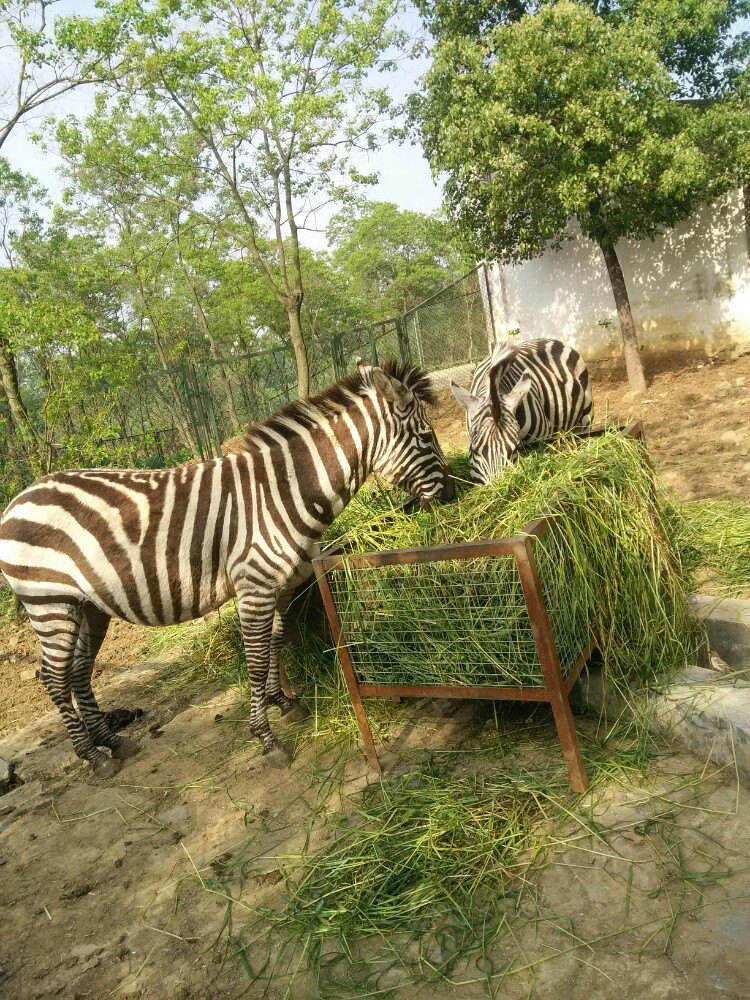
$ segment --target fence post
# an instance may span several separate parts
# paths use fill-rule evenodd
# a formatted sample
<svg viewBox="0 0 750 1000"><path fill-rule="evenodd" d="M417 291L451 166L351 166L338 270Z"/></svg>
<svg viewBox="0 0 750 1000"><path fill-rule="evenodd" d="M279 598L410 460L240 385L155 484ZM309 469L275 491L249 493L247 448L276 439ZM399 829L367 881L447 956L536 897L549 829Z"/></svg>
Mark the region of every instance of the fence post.
<svg viewBox="0 0 750 1000"><path fill-rule="evenodd" d="M411 353L408 335L406 327L406 322L403 316L398 316L395 321L396 325L396 331L400 357L403 364L410 366L412 365Z"/></svg>
<svg viewBox="0 0 750 1000"><path fill-rule="evenodd" d="M497 329L495 321L493 302L486 261L484 261L481 266L482 272L484 276L487 306L492 335L492 343L497 342Z"/></svg>
<svg viewBox="0 0 750 1000"><path fill-rule="evenodd" d="M368 330L370 340L371 362L376 367L379 363L377 352L376 339L374 333L374 329L372 325L369 325Z"/></svg>
<svg viewBox="0 0 750 1000"><path fill-rule="evenodd" d="M193 431L195 443L201 460L205 460L207 457L201 424L197 411L196 404L196 400L192 383L192 373L190 365L180 366L180 373L186 405L187 407Z"/></svg>
<svg viewBox="0 0 750 1000"><path fill-rule="evenodd" d="M222 456L221 440L215 416L212 397L210 391L207 378L205 365L199 363L197 366L198 377L200 385L204 411L207 417L207 425L206 430L209 436L213 438L214 456L218 458Z"/></svg>
<svg viewBox="0 0 750 1000"><path fill-rule="evenodd" d="M425 362L421 332L421 327L419 319L419 309L417 308L412 314L419 364L422 369L425 369Z"/></svg>
<svg viewBox="0 0 750 1000"><path fill-rule="evenodd" d="M340 380L344 375L343 349L342 347L340 334L336 333L331 340L331 354L335 378Z"/></svg>

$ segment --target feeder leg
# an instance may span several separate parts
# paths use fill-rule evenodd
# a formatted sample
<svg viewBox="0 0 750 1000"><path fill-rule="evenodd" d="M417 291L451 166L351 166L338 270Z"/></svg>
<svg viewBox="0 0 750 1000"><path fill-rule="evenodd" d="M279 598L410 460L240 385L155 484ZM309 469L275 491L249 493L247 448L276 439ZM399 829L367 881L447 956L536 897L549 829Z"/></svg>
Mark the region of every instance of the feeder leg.
<svg viewBox="0 0 750 1000"><path fill-rule="evenodd" d="M589 784L582 757L573 717L568 698L558 689L549 691L550 701L572 788L575 793L584 793L588 788Z"/></svg>
<svg viewBox="0 0 750 1000"><path fill-rule="evenodd" d="M563 679L535 562L531 538L526 537L516 547L516 561L537 650L544 677L547 696L552 708L558 733L573 791L580 793L585 792L588 787L588 780L584 767L568 697L565 692Z"/></svg>
<svg viewBox="0 0 750 1000"><path fill-rule="evenodd" d="M370 767L378 776L382 778L382 771L363 704L350 654L341 628L341 624L325 571L320 566L318 562L314 561L315 572L326 611L336 644L340 662L361 735L366 758Z"/></svg>

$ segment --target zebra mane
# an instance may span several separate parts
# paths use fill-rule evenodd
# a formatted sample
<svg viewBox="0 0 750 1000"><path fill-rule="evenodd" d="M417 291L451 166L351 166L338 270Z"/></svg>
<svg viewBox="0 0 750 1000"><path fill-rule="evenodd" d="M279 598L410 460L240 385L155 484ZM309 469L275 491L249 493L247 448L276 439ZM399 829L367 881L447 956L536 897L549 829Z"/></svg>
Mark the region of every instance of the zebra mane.
<svg viewBox="0 0 750 1000"><path fill-rule="evenodd" d="M516 345L509 345L496 342L491 353L491 364L487 374L489 386L489 397L493 419L498 426L502 422L503 414L500 404L500 398L498 387L503 371L516 356Z"/></svg>
<svg viewBox="0 0 750 1000"><path fill-rule="evenodd" d="M255 443L257 434L267 429L281 433L285 437L289 437L289 422L293 421L305 427L313 427L334 416L351 404L351 395L363 395L372 387L368 384L366 374L358 369L330 386L317 395L308 398L287 403L262 420L251 422L246 429L245 443L249 446ZM379 364L384 372L403 383L425 404L436 405L437 396L431 381L421 369L393 360L385 360Z"/></svg>

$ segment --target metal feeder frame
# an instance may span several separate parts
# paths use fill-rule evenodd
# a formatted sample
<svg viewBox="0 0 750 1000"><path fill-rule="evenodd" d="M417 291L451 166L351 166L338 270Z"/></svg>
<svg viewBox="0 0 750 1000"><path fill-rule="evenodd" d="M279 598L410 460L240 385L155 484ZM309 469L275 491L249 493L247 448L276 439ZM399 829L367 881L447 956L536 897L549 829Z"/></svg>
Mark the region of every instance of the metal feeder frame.
<svg viewBox="0 0 750 1000"><path fill-rule="evenodd" d="M549 528L549 520L542 516L527 523L519 533L508 537L472 542L348 555L339 550L322 555L313 560L315 573L370 767L380 776L382 771L362 700L367 697L425 697L459 699L511 700L545 702L551 706L572 789L577 793L585 793L589 784L584 766L569 700L570 691L597 645L591 636L566 676L562 672L538 573L534 551L534 540L543 536ZM364 683L358 680L328 578L329 573L342 571L346 565L357 568L429 563L450 560L456 561L497 556L514 557L545 686L536 687L511 686L417 685ZM628 436L645 443L642 425L638 421L618 429ZM581 438L601 436L605 430L578 433Z"/></svg>

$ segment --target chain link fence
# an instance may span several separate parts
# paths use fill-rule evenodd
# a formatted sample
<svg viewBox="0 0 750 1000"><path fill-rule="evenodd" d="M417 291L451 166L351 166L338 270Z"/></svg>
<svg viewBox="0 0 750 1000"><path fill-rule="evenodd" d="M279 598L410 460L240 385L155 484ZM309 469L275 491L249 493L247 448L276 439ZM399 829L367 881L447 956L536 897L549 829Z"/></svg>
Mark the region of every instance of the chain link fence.
<svg viewBox="0 0 750 1000"><path fill-rule="evenodd" d="M240 433L249 422L264 417L296 395L296 367L291 346L283 345L259 351L206 361L184 363L167 370L145 374L123 385L104 384L80 404L80 411L58 439L49 443L46 464L51 468L109 466L155 468L171 466L194 457L205 459L222 454L222 442ZM403 315L372 324L334 333L329 339L308 345L312 391L317 391L351 371L358 356L377 364L390 357L433 371L479 361L487 353L493 325L486 267L481 265Z"/></svg>
<svg viewBox="0 0 750 1000"><path fill-rule="evenodd" d="M444 288L400 318L408 345L410 361L431 372L468 363L476 363L488 354L488 343L493 337L493 320L486 267L482 264L468 274Z"/></svg>

